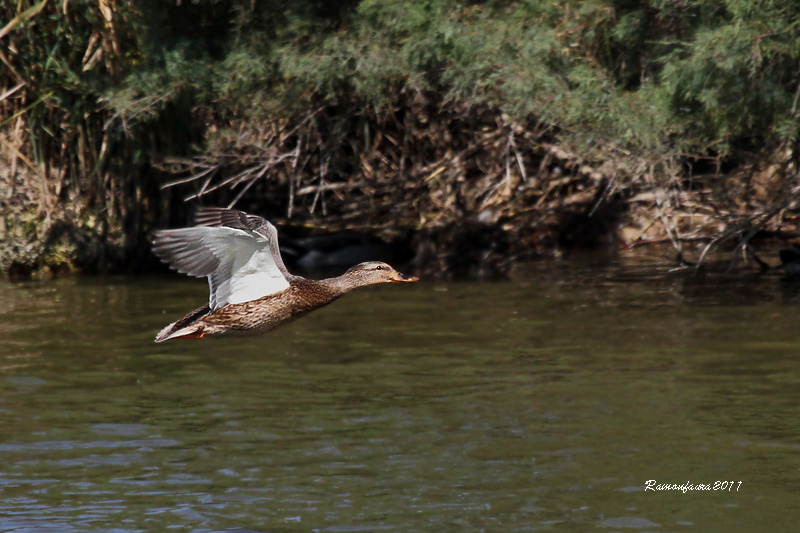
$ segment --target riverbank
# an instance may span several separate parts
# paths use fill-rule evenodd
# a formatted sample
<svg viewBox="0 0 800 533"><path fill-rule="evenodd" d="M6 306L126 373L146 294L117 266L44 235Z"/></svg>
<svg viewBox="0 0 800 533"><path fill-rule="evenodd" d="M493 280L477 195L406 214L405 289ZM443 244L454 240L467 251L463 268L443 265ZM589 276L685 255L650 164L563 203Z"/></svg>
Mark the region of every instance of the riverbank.
<svg viewBox="0 0 800 533"><path fill-rule="evenodd" d="M152 229L186 224L193 203L235 206L267 217L291 234L306 236L347 230L381 238L403 250L419 275L452 278L504 275L513 262L532 257L666 243L678 263L694 264L719 247L746 253L762 236L787 241L797 238L800 185L797 158L800 129L796 67L800 60L799 15L746 2L716 7L649 2L623 7L603 1L578 10L569 2L542 5L429 3L424 1L345 2L335 9L305 1L279 11L262 2L146 3L119 0L87 4L84 12L45 2L4 6L0 20L10 20L0 31L5 69L0 75L0 269L8 277L61 275L70 272L132 272L157 268L147 240Z"/></svg>
<svg viewBox="0 0 800 533"><path fill-rule="evenodd" d="M744 181L732 175L695 177L692 189L658 188L643 190L619 187L620 176L605 175L590 164L554 146L525 141L525 136L502 131L481 134L484 139L495 139L467 156L457 155L448 160L420 161L414 178L384 172L379 180L359 172L346 181L323 181L292 188L290 183L257 184L258 193L237 202L237 207L270 218L281 230L282 244L292 250L317 237L304 253L333 257L345 248L390 258L427 279L504 278L516 263L540 257L557 257L590 251L609 257L624 249L649 248L668 263L691 265L704 261L707 251L733 253L730 258L743 257L757 264L761 242L772 249L800 237L792 196L782 196L788 183L781 184L780 175L761 173L769 178L759 182L752 168L739 171L752 173L749 187L724 187ZM6 278L66 276L74 272L134 273L163 268L150 252L147 236L153 229L187 224L193 203L182 200L193 185L185 183L163 191L155 179L148 186L156 196L126 207L118 202L95 206L61 200L49 187L36 187L35 173L7 187L8 174L3 174L4 207L0 235L0 265ZM474 180L460 179L464 166L495 169ZM442 149L445 154L464 154L463 147ZM311 205L291 206L292 196L304 203L313 198ZM514 155L506 148L513 141ZM204 204L214 197L199 199ZM765 260L775 266L774 257Z"/></svg>

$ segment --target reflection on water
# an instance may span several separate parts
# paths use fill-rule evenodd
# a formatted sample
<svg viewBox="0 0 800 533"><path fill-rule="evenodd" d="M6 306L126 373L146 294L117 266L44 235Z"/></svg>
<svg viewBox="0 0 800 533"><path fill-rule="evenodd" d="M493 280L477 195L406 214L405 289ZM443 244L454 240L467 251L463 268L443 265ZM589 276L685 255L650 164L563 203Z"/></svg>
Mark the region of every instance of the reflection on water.
<svg viewBox="0 0 800 533"><path fill-rule="evenodd" d="M532 265L510 283L455 284L429 283L362 290L267 336L152 343L155 332L207 298L204 283L175 277L91 279L0 286L0 531L226 531L512 531L582 529L737 530L790 530L799 519L800 385L799 287L774 275L751 278L670 274L643 263L603 266L547 263ZM739 491L643 491L649 479L672 484L742 481Z"/></svg>

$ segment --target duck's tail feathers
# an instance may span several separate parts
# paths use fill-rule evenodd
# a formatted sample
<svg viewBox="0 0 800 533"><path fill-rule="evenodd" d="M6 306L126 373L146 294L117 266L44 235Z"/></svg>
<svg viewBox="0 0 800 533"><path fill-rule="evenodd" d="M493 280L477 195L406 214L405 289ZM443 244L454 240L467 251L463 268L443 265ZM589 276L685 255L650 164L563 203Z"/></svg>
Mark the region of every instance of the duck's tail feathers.
<svg viewBox="0 0 800 533"><path fill-rule="evenodd" d="M203 326L199 325L191 325L186 327L175 329L177 322L175 322L162 329L155 338L156 343L179 337L190 338L202 338L204 335L203 330Z"/></svg>
<svg viewBox="0 0 800 533"><path fill-rule="evenodd" d="M179 337L188 338L202 338L205 334L203 325L195 322L200 318L209 312L208 306L204 306L190 313L181 319L168 325L159 332L155 338L155 342L162 342L170 339Z"/></svg>

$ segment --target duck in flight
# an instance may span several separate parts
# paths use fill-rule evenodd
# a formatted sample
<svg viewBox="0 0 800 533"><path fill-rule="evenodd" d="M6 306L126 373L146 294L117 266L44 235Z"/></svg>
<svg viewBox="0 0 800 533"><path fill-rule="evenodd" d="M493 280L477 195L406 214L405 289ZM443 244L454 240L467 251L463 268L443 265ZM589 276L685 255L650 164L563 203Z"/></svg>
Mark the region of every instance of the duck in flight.
<svg viewBox="0 0 800 533"><path fill-rule="evenodd" d="M352 267L341 276L317 281L290 274L284 265L280 253L276 228L263 218L236 210L204 207L196 211L193 227L155 231L152 249L160 259L179 272L192 276L208 278L210 293L209 303L165 327L155 338L156 343L175 338L201 338L206 336L243 335L263 333L330 303L355 288L382 283L418 281L416 277L405 276L384 262L365 262Z"/></svg>

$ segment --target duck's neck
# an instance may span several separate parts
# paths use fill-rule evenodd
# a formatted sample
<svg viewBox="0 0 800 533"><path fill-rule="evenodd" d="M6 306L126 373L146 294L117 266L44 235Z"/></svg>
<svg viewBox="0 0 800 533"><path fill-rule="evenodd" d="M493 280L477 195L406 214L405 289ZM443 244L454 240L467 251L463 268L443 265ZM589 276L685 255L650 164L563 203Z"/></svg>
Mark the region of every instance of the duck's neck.
<svg viewBox="0 0 800 533"><path fill-rule="evenodd" d="M329 291L334 297L338 297L360 286L355 278L347 273L340 276L320 280L316 282L327 291Z"/></svg>

